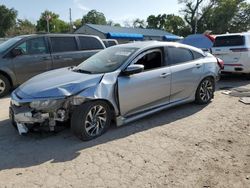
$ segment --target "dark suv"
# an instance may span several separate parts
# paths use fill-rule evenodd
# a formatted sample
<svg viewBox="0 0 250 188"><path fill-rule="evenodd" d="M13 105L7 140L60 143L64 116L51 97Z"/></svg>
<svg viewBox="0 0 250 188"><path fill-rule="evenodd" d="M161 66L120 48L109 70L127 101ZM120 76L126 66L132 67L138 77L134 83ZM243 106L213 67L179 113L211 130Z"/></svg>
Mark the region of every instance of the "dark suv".
<svg viewBox="0 0 250 188"><path fill-rule="evenodd" d="M0 45L0 97L1 97L9 93L9 91L12 87L16 87L32 77L43 72L63 67L74 66L79 64L85 60L99 51L105 48L104 44L100 38L95 36L75 34L35 34L33 35L25 35L12 38L5 42Z"/></svg>

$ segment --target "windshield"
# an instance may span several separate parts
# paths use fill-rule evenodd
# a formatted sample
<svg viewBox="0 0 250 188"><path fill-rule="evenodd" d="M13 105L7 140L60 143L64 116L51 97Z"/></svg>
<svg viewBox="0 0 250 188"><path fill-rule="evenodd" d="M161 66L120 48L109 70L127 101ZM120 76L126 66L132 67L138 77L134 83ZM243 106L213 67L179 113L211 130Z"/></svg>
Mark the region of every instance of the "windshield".
<svg viewBox="0 0 250 188"><path fill-rule="evenodd" d="M23 38L24 37L15 37L13 38L12 38L0 44L0 53L4 52L5 51L17 42Z"/></svg>
<svg viewBox="0 0 250 188"><path fill-rule="evenodd" d="M83 72L95 74L100 73L105 73L114 71L120 67L137 49L138 51L138 48L115 47L111 47L104 50L96 54L85 61L78 66L75 70L79 70Z"/></svg>

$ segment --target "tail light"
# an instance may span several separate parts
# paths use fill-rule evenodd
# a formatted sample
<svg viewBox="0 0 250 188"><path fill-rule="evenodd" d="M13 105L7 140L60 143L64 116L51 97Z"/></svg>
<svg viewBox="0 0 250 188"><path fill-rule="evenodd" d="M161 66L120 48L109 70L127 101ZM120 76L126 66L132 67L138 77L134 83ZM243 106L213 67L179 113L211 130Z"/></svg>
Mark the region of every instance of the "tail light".
<svg viewBox="0 0 250 188"><path fill-rule="evenodd" d="M206 37L210 39L213 44L215 41L215 36L211 35L205 34Z"/></svg>
<svg viewBox="0 0 250 188"><path fill-rule="evenodd" d="M217 59L217 63L221 70L222 69L223 71L224 67L224 61L222 59L218 58Z"/></svg>

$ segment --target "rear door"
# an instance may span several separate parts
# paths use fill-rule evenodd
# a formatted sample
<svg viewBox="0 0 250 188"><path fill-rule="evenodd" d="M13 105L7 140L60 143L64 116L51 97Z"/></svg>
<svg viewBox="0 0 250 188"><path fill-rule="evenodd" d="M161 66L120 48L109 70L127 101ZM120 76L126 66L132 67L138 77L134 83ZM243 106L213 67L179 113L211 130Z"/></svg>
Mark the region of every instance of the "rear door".
<svg viewBox="0 0 250 188"><path fill-rule="evenodd" d="M75 36L52 36L51 35L50 40L52 55L53 65L53 69L64 67L74 66L79 64L80 62L81 64L81 56L79 55L79 51L77 43L76 38Z"/></svg>
<svg viewBox="0 0 250 188"><path fill-rule="evenodd" d="M175 102L187 99L192 96L196 89L203 74L203 70L204 66L202 62L203 56L198 54L200 53L194 55L194 53L198 53L185 48L172 47L168 47L167 50L168 55L169 59L171 74L171 93L170 102Z"/></svg>
<svg viewBox="0 0 250 188"><path fill-rule="evenodd" d="M150 50L143 53L136 58L132 64L140 64L144 65L144 71L140 73L128 76L120 75L118 78L118 93L121 115L125 116L125 117L139 112L165 104L169 103L170 89L170 79L171 77L170 72L170 68L165 66L164 62L164 58L163 51L159 49L153 49L155 50Z"/></svg>
<svg viewBox="0 0 250 188"><path fill-rule="evenodd" d="M15 47L22 50L23 54L19 56L12 58L12 62L14 66L14 70L16 75L17 83L20 84L32 77L43 72L50 70L52 65L51 55L49 52L47 42L44 37L38 37L36 38L28 39Z"/></svg>
<svg viewBox="0 0 250 188"><path fill-rule="evenodd" d="M245 37L241 35L226 35L224 36L218 36L216 37L214 45L212 49L212 54L219 58L223 60L225 64L225 66L233 66L238 64L241 57L242 53L240 49L244 48L245 44Z"/></svg>

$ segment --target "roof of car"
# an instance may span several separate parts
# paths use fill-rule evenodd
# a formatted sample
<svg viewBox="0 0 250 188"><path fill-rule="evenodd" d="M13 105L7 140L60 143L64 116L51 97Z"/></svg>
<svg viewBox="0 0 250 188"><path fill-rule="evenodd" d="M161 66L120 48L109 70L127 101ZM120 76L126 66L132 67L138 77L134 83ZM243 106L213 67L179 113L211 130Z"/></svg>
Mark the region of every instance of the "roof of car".
<svg viewBox="0 0 250 188"><path fill-rule="evenodd" d="M240 36L246 35L250 35L250 32L245 32L241 33L228 33L224 34L216 35L216 37L225 36L229 36L242 35Z"/></svg>
<svg viewBox="0 0 250 188"><path fill-rule="evenodd" d="M122 44L114 47L123 47L140 48L147 48L152 47L152 48L156 47L167 46L180 47L187 48L191 50L197 51L198 52L203 53L203 51L199 49L192 46L187 45L175 42L168 42L152 41L139 41L141 42L136 42L124 44Z"/></svg>
<svg viewBox="0 0 250 188"><path fill-rule="evenodd" d="M96 37L98 36L91 35L77 34L72 34L68 33L64 34L60 33L38 33L36 34L23 35L17 36L20 37L24 37L22 38L26 37L30 37L41 36L83 36L92 37Z"/></svg>

